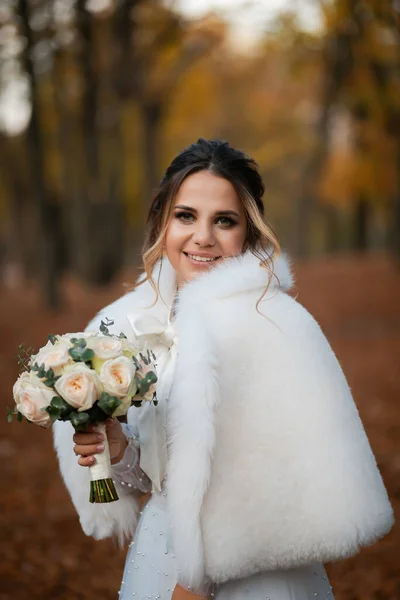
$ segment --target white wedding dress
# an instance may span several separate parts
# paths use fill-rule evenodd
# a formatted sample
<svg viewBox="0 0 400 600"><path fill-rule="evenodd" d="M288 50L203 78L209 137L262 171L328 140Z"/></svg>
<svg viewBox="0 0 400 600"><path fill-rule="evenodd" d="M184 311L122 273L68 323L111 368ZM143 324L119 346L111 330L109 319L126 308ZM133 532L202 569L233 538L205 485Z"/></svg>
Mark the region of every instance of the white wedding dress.
<svg viewBox="0 0 400 600"><path fill-rule="evenodd" d="M113 466L113 478L122 485L137 488L144 492L153 489L151 498L142 510L134 538L129 547L118 600L170 600L175 586L179 579L171 538L166 493L162 486L160 493L156 491L152 482L140 468L138 446L144 454L146 450L140 438L140 431L124 424L124 430L129 442L123 461ZM230 581L219 586L214 591L214 600L333 600L332 589L322 564L313 564L299 568L258 573L246 578ZM176 338L174 338L175 345L174 352L169 353L169 367L162 370L163 386L170 387L173 373L173 364L176 358ZM171 340L173 336L172 325L169 321L168 326Z"/></svg>
<svg viewBox="0 0 400 600"><path fill-rule="evenodd" d="M119 595L119 600L170 600L178 577L173 548L171 543L165 492L152 496L142 512L134 538L129 548ZM214 600L333 600L333 593L323 565L315 564L308 566L289 570L262 572L243 579L227 582L215 590Z"/></svg>

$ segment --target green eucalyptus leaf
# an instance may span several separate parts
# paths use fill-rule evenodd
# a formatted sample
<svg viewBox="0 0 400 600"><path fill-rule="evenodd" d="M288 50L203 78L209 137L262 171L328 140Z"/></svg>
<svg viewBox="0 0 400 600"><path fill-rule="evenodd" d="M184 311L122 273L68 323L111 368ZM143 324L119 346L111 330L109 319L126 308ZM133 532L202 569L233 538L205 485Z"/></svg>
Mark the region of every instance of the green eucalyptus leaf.
<svg viewBox="0 0 400 600"><path fill-rule="evenodd" d="M144 396L149 390L151 385L151 383L147 381L146 377L145 377L139 380L138 387L139 394L140 396Z"/></svg>
<svg viewBox="0 0 400 600"><path fill-rule="evenodd" d="M79 347L74 346L74 347L69 349L68 352L74 361L78 362L81 361L82 351Z"/></svg>
<svg viewBox="0 0 400 600"><path fill-rule="evenodd" d="M18 410L17 415L17 421L22 422L23 418L22 412L21 414Z"/></svg>
<svg viewBox="0 0 400 600"><path fill-rule="evenodd" d="M85 412L71 412L70 417L71 424L72 424L76 431L83 431L85 428L90 419L89 414Z"/></svg>
<svg viewBox="0 0 400 600"><path fill-rule="evenodd" d="M79 347L84 348L86 347L87 343L85 339L83 338L79 338L76 343Z"/></svg>
<svg viewBox="0 0 400 600"><path fill-rule="evenodd" d="M39 378L44 378L46 375L45 365L43 364L39 366L38 373L37 373Z"/></svg>
<svg viewBox="0 0 400 600"><path fill-rule="evenodd" d="M7 415L7 419L8 423L11 423L13 419L13 415L12 413L8 413Z"/></svg>
<svg viewBox="0 0 400 600"><path fill-rule="evenodd" d="M94 358L95 354L93 350L91 349L86 348L82 354L81 355L81 360L84 362L89 361Z"/></svg>
<svg viewBox="0 0 400 600"><path fill-rule="evenodd" d="M145 355L144 356L142 352L140 352L139 355L142 360L146 366L148 366L150 362L150 361Z"/></svg>
<svg viewBox="0 0 400 600"><path fill-rule="evenodd" d="M108 334L108 329L105 325L101 324L100 327L100 332L104 334L104 335Z"/></svg>
<svg viewBox="0 0 400 600"><path fill-rule="evenodd" d="M142 401L133 401L132 404L133 406L138 408L142 406Z"/></svg>
<svg viewBox="0 0 400 600"><path fill-rule="evenodd" d="M103 392L98 402L98 407L108 415L111 415L118 407L121 403L120 399L105 392Z"/></svg>
<svg viewBox="0 0 400 600"><path fill-rule="evenodd" d="M57 341L57 337L53 334L49 334L48 338L50 342L54 345Z"/></svg>
<svg viewBox="0 0 400 600"><path fill-rule="evenodd" d="M97 401L91 408L88 412L90 417L90 421L94 423L97 422L103 422L110 416L102 410L98 405Z"/></svg>
<svg viewBox="0 0 400 600"><path fill-rule="evenodd" d="M73 410L71 406L62 398L58 396L54 396L51 401L50 406L55 409L57 409L60 413L60 418L64 418Z"/></svg>
<svg viewBox="0 0 400 600"><path fill-rule="evenodd" d="M59 419L61 415L61 411L50 404L45 410L47 411L51 418L51 419L53 422Z"/></svg>
<svg viewBox="0 0 400 600"><path fill-rule="evenodd" d="M157 382L157 375L152 371L151 371L146 374L145 379L151 384L153 384Z"/></svg>

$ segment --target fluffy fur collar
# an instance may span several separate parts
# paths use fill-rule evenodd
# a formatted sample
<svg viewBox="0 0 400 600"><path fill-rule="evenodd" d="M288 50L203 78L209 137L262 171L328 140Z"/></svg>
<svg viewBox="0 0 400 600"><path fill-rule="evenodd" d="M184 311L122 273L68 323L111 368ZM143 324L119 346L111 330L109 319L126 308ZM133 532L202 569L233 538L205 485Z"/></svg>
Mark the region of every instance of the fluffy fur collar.
<svg viewBox="0 0 400 600"><path fill-rule="evenodd" d="M259 258L248 251L241 255L227 259L215 266L212 270L200 275L194 280L183 286L180 292L181 301L197 303L219 298L226 298L233 295L260 289L260 295L269 283L267 298L278 289L285 292L291 289L294 283L294 278L291 271L291 264L286 252L282 254L272 262L272 276L266 269L261 267ZM176 274L167 257L163 257L155 266L153 277L161 294L153 308L155 293L148 281L135 289L132 306L135 310L145 308L150 312L170 310L176 291Z"/></svg>
<svg viewBox="0 0 400 600"><path fill-rule="evenodd" d="M373 455L340 365L317 323L306 310L285 292L294 284L289 262L285 254L274 261L274 272L278 279L272 277L266 298L257 313L255 306L269 280L269 273L260 267L258 259L249 253L227 260L180 289L178 313L174 323L178 341L178 355L168 407L168 446L167 491L173 545L182 582L194 587L201 586L206 576L218 583L257 572L346 557L380 537L389 530L393 522L392 510ZM134 530L138 511L134 497L126 498L115 507L91 507L76 490L77 465L72 450L72 432L65 430L66 436L55 434L62 471L86 532L99 538L116 533L121 536ZM128 316L155 316L160 322L167 323L176 290L175 273L165 257L156 267L154 277L161 292L156 303L154 289L146 282L101 311L87 329L98 329L99 320L106 316L115 321L115 330L131 335Z"/></svg>

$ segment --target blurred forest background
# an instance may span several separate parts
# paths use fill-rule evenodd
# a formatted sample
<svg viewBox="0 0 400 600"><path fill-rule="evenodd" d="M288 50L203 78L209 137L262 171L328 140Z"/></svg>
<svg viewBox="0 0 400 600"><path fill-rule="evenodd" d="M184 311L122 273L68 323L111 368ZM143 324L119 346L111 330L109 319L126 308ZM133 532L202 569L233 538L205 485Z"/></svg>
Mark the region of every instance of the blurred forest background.
<svg viewBox="0 0 400 600"><path fill-rule="evenodd" d="M137 261L145 216L155 188L173 155L199 137L224 138L256 158L266 182L265 202L269 218L278 229L284 247L297 257L344 250L389 249L400 258L400 8L398 0L307 0L285 4L287 9L265 17L267 2L245 2L235 10L254 13L265 26L253 44L242 44L240 33L232 34L228 11L214 11L196 19L190 18L169 0L2 0L0 8L0 245L3 286L11 286L25 277L40 279L48 306L60 304L60 276L67 271L90 283L108 283L122 266ZM299 18L301 5L313 3L320 12L320 26L306 29Z"/></svg>
<svg viewBox="0 0 400 600"><path fill-rule="evenodd" d="M82 330L95 312L123 294L125 282L133 282L139 264L144 222L153 192L173 156L199 137L223 138L255 157L266 183L265 211L293 260L296 284L293 294L316 317L343 366L396 514L400 516L400 266L400 0L67 0L0 0L0 377L3 389L0 413L0 459L2 490L0 505L0 600L109 600L117 597L126 553L109 540L96 541L84 535L59 473L50 433L32 425L6 422L6 405L12 406L12 386L19 372L16 357L20 342L37 349L45 343L48 334ZM400 600L400 522L399 517L390 535L350 559L326 565L336 600Z"/></svg>

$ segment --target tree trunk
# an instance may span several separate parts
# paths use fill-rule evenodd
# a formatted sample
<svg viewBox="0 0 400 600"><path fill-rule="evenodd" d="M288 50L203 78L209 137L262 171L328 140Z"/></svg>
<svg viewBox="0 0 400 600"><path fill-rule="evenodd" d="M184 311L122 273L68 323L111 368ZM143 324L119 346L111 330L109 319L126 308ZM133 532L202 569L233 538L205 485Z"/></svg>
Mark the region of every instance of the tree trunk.
<svg viewBox="0 0 400 600"><path fill-rule="evenodd" d="M368 246L368 231L369 209L369 204L363 196L359 196L355 205L354 216L354 247L356 250L365 251Z"/></svg>
<svg viewBox="0 0 400 600"><path fill-rule="evenodd" d="M27 247L26 239L23 233L23 214L27 191L20 177L17 166L17 162L12 152L6 136L0 133L0 164L2 167L2 180L8 188L9 198L9 208L8 212L9 216L6 232L5 250L6 262L16 265L21 268L24 273L28 271L27 263L25 259L29 254Z"/></svg>
<svg viewBox="0 0 400 600"><path fill-rule="evenodd" d="M33 38L29 20L29 11L28 0L18 0L18 13L20 18L22 34L26 41L22 56L25 70L28 78L31 103L31 119L26 133L36 207L39 216L40 230L37 235L38 245L38 255L40 274L45 301L49 308L59 308L61 301L59 275L57 267L57 255L55 244L60 232L57 228L58 223L53 221L53 212L45 182L43 154L43 143L40 129L39 116L39 109L37 95L37 85L32 58L33 54Z"/></svg>
<svg viewBox="0 0 400 600"><path fill-rule="evenodd" d="M322 87L320 115L316 125L317 145L304 171L294 209L295 220L294 227L294 250L298 256L304 257L309 254L310 226L311 217L315 203L315 187L329 150L329 135L330 113L339 92L352 67L352 54L349 33L345 30L336 32L327 40L324 52L324 62L323 67L324 71Z"/></svg>
<svg viewBox="0 0 400 600"><path fill-rule="evenodd" d="M142 125L144 156L144 197L149 206L155 191L158 186L160 177L160 154L159 149L160 145L159 134L162 117L162 105L158 103L147 103L145 100L140 107L142 119Z"/></svg>
<svg viewBox="0 0 400 600"><path fill-rule="evenodd" d="M323 212L325 217L326 227L326 244L325 248L328 253L336 252L338 250L342 248L342 243L340 237L340 225L338 211L333 205L328 205L323 208Z"/></svg>
<svg viewBox="0 0 400 600"><path fill-rule="evenodd" d="M96 197L95 191L93 188L98 180L99 170L99 145L97 124L98 108L98 78L93 63L93 58L94 54L93 47L92 17L86 7L86 0L78 0L77 5L77 21L80 37L80 44L81 50L79 58L84 86L82 105L81 121L83 134L83 140L90 183L90 192Z"/></svg>
<svg viewBox="0 0 400 600"><path fill-rule="evenodd" d="M133 9L138 4L137 0L121 0L117 4L114 16L114 35L116 51L115 69L112 75L115 89L119 98L123 100L131 98L135 95L135 74L133 57L132 53L133 49L133 38L135 25L132 16Z"/></svg>

